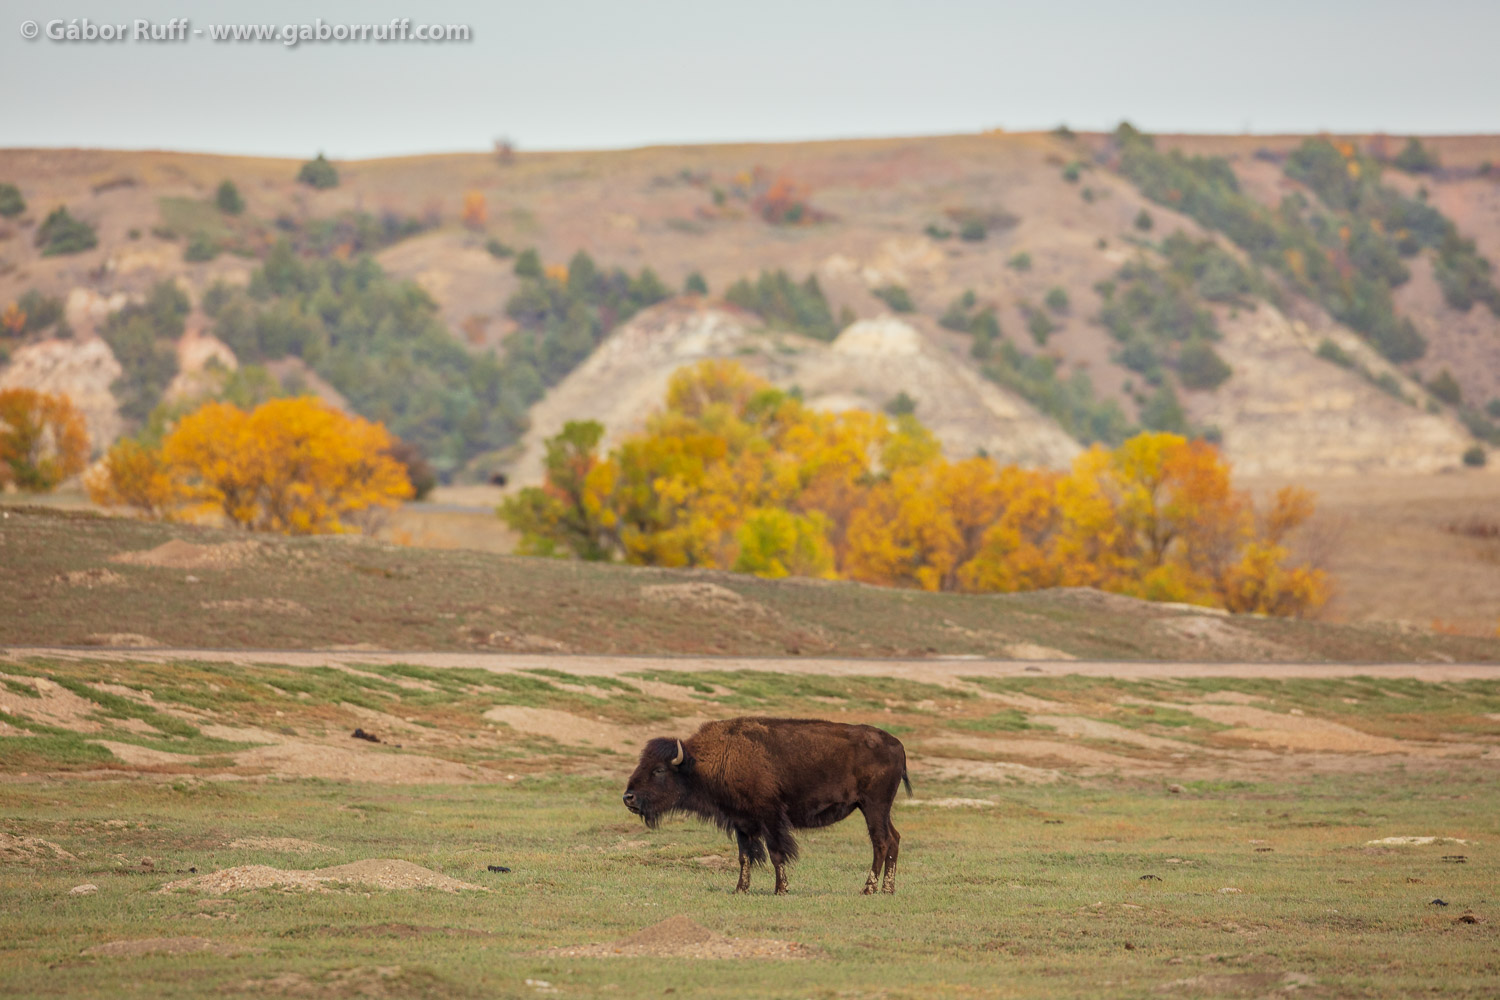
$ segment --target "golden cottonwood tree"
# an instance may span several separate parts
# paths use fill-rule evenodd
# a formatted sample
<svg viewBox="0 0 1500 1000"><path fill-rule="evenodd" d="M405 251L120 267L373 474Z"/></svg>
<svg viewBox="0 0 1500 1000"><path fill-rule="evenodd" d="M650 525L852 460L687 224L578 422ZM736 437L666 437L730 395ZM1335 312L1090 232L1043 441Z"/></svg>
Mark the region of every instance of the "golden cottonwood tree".
<svg viewBox="0 0 1500 1000"><path fill-rule="evenodd" d="M68 477L82 471L88 455L89 441L83 417L67 396L48 394L24 388L0 389L0 486L11 485L26 492L49 492Z"/></svg>
<svg viewBox="0 0 1500 1000"><path fill-rule="evenodd" d="M595 423L570 425L548 444L546 485L525 490L502 507L501 515L524 534L526 551L668 566L701 566L776 576L822 576L933 590L996 592L1083 585L1128 595L1284 615L1307 614L1326 600L1330 582L1320 569L1293 564L1288 537L1312 515L1312 497L1303 490L1282 491L1268 510L1258 514L1248 495L1232 489L1230 468L1214 446L1170 434L1142 434L1111 450L1098 446L1080 455L1069 473L1004 466L983 457L946 461L931 433L911 416L815 412L731 362L713 361L684 369L672 377L664 409L605 458L597 453L604 429Z"/></svg>
<svg viewBox="0 0 1500 1000"><path fill-rule="evenodd" d="M248 412L228 403L211 402L181 419L156 451L127 440L116 445L105 459L101 475L89 484L96 503L134 506L152 518L214 513L250 530L303 534L349 531L349 518L372 508L391 508L413 493L403 465L390 455L393 439L382 425L336 411L312 397L271 400Z"/></svg>

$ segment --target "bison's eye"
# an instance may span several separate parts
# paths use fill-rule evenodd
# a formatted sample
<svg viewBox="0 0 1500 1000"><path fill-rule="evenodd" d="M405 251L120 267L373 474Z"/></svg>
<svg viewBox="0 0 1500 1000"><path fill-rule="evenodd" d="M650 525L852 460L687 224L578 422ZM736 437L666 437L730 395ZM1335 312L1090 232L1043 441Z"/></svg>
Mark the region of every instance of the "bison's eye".
<svg viewBox="0 0 1500 1000"><path fill-rule="evenodd" d="M665 767L661 766L654 767L653 774L655 776L659 776L664 775L666 771Z"/></svg>

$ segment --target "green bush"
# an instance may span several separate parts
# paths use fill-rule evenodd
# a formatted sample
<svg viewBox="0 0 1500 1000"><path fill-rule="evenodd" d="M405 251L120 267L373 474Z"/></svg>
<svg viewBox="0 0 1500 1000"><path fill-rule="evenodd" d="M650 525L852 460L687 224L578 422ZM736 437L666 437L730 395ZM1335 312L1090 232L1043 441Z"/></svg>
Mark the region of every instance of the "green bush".
<svg viewBox="0 0 1500 1000"><path fill-rule="evenodd" d="M492 237L485 243L485 249L490 255L498 260L502 260L507 259L515 255L515 250L506 244L497 239Z"/></svg>
<svg viewBox="0 0 1500 1000"><path fill-rule="evenodd" d="M1462 456L1462 460L1465 466L1478 468L1486 465L1487 459L1487 455L1485 449L1479 445L1474 445L1467 449Z"/></svg>
<svg viewBox="0 0 1500 1000"><path fill-rule="evenodd" d="M1444 369L1426 384L1430 393L1439 400L1451 406L1458 406L1462 401L1462 394L1461 387L1448 369Z"/></svg>
<svg viewBox="0 0 1500 1000"><path fill-rule="evenodd" d="M1175 392L1169 384L1163 383L1141 408L1140 417L1143 426L1149 430L1191 435L1191 430L1186 415Z"/></svg>
<svg viewBox="0 0 1500 1000"><path fill-rule="evenodd" d="M889 400L884 406L884 412L893 417L899 417L914 414L918 404L907 392L903 390Z"/></svg>
<svg viewBox="0 0 1500 1000"><path fill-rule="evenodd" d="M1044 346L1052 333L1059 328L1044 311L1035 309L1027 309L1027 329L1037 346Z"/></svg>
<svg viewBox="0 0 1500 1000"><path fill-rule="evenodd" d="M1316 356L1347 369L1352 369L1357 365L1354 357L1340 347L1330 339L1324 338L1320 342L1316 351Z"/></svg>
<svg viewBox="0 0 1500 1000"><path fill-rule="evenodd" d="M1018 272L1026 272L1030 270L1032 266L1032 258L1028 251L1019 251L1011 256L1007 261L1007 265Z"/></svg>
<svg viewBox="0 0 1500 1000"><path fill-rule="evenodd" d="M518 277L536 279L543 277L543 270L538 252L533 248L525 249L517 256L513 271Z"/></svg>
<svg viewBox="0 0 1500 1000"><path fill-rule="evenodd" d="M686 278L684 284L684 292L687 294L703 296L708 295L709 291L707 283L701 273L697 271L693 271Z"/></svg>
<svg viewBox="0 0 1500 1000"><path fill-rule="evenodd" d="M1232 375L1232 369L1217 353L1208 342L1194 339L1183 346L1177 355L1176 366L1179 378L1184 387L1191 390L1214 390Z"/></svg>
<svg viewBox="0 0 1500 1000"><path fill-rule="evenodd" d="M184 249L183 260L190 262L203 262L210 261L217 257L220 252L220 245L207 234L200 232L194 234Z"/></svg>
<svg viewBox="0 0 1500 1000"><path fill-rule="evenodd" d="M94 228L84 221L76 219L68 213L66 206L60 206L48 215L35 234L35 244L42 249L43 256L65 255L87 251L97 246L97 238Z"/></svg>
<svg viewBox="0 0 1500 1000"><path fill-rule="evenodd" d="M1087 373L1076 371L1068 380L1057 377L1056 362L1050 357L1027 355L1008 341L1001 340L982 370L987 377L1021 396L1057 422L1068 434L1085 444L1100 442L1113 446L1123 442L1137 430L1114 401L1097 399Z"/></svg>
<svg viewBox="0 0 1500 1000"><path fill-rule="evenodd" d="M60 298L46 295L34 288L29 290L18 298L16 305L25 315L25 322L20 332L23 334L41 331L61 320L64 312L64 304Z"/></svg>
<svg viewBox="0 0 1500 1000"><path fill-rule="evenodd" d="M969 217L962 222L959 233L960 239L971 242L977 242L985 240L988 234L988 228L984 220L974 217Z"/></svg>
<svg viewBox="0 0 1500 1000"><path fill-rule="evenodd" d="M190 309L188 297L170 280L164 280L153 287L144 303L128 305L107 318L100 329L100 335L108 344L122 368L122 374L111 387L119 401L121 414L132 421L144 422L160 401L162 394L178 370L176 342L184 333L184 321Z"/></svg>
<svg viewBox="0 0 1500 1000"><path fill-rule="evenodd" d="M1493 398L1486 404L1485 411L1491 417L1500 420L1500 397Z"/></svg>
<svg viewBox="0 0 1500 1000"><path fill-rule="evenodd" d="M18 187L10 183L0 183L0 217L11 218L18 216L26 210L26 203Z"/></svg>
<svg viewBox="0 0 1500 1000"><path fill-rule="evenodd" d="M324 154L320 152L315 159L305 162L300 169L297 177L298 181L316 189L329 189L339 186L339 176L335 167L325 158Z"/></svg>
<svg viewBox="0 0 1500 1000"><path fill-rule="evenodd" d="M1143 208L1135 216L1133 224L1136 229L1143 232L1149 232L1154 226L1154 220L1150 212Z"/></svg>
<svg viewBox="0 0 1500 1000"><path fill-rule="evenodd" d="M1044 298L1045 305L1054 312L1060 314L1066 313L1070 306L1070 298L1066 290L1060 286L1053 286L1047 292Z"/></svg>
<svg viewBox="0 0 1500 1000"><path fill-rule="evenodd" d="M893 311L897 313L912 313L916 308L905 288L899 285L891 284L874 289L872 293L881 300Z"/></svg>
<svg viewBox="0 0 1500 1000"><path fill-rule="evenodd" d="M244 211L245 205L236 185L231 181L226 179L218 187L215 198L215 204L222 213L229 215L239 215Z"/></svg>
<svg viewBox="0 0 1500 1000"><path fill-rule="evenodd" d="M930 237L937 240L945 240L950 238L953 234L951 230L936 223L930 223L925 227L924 232Z"/></svg>
<svg viewBox="0 0 1500 1000"><path fill-rule="evenodd" d="M1081 174L1081 165L1077 160L1066 165L1062 171L1062 178L1069 183L1076 183L1080 180Z"/></svg>
<svg viewBox="0 0 1500 1000"><path fill-rule="evenodd" d="M1410 137L1402 151L1391 160L1392 165L1406 173L1424 173L1434 171L1439 165L1438 158L1424 147L1418 138Z"/></svg>
<svg viewBox="0 0 1500 1000"><path fill-rule="evenodd" d="M825 341L831 341L839 332L817 279L812 274L800 284L795 282L782 270L772 272L763 271L755 282L742 278L728 289L724 297L728 303L758 314L767 322Z"/></svg>

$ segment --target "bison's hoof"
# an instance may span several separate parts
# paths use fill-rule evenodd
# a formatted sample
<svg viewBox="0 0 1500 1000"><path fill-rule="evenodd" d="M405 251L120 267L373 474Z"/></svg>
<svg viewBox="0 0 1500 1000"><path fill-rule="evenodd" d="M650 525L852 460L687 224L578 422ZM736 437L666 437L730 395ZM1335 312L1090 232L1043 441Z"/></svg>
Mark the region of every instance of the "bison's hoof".
<svg viewBox="0 0 1500 1000"><path fill-rule="evenodd" d="M872 885L866 885L862 890L862 895L871 895L877 893L877 888Z"/></svg>
<svg viewBox="0 0 1500 1000"><path fill-rule="evenodd" d="M789 894L789 891L786 886L778 886L775 890L775 895L781 896Z"/></svg>
<svg viewBox="0 0 1500 1000"><path fill-rule="evenodd" d="M895 887L892 885L886 885L881 889L882 893L887 894L895 894Z"/></svg>

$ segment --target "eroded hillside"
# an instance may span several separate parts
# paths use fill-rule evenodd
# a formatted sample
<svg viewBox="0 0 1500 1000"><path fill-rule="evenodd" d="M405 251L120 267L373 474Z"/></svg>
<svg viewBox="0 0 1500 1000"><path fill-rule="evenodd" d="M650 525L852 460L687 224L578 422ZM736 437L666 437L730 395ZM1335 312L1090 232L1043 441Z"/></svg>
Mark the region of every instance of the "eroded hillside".
<svg viewBox="0 0 1500 1000"><path fill-rule="evenodd" d="M1271 212L1300 197L1307 239L1326 238L1331 278L1320 286L1243 245L1233 228L1132 173L1119 136L1061 133L788 144L673 147L586 153L439 156L338 164L339 184L324 190L298 183L295 161L100 151L0 151L0 180L17 184L27 209L0 225L0 304L57 301L59 321L8 335L1 382L69 391L86 410L96 446L137 427L155 401L214 390L195 370L264 364L286 383L395 422L454 475L534 469L535 438L572 416L602 417L615 433L640 422L674 357L739 356L826 406L882 408L903 392L952 452L1060 465L1077 446L1147 427L1218 437L1238 467L1259 474L1453 470L1500 417L1500 319L1484 300L1485 262L1500 257L1500 174L1487 168L1500 142L1484 137L1428 140L1438 165L1410 174L1391 165L1397 143L1361 137L1347 145L1350 162L1379 176L1362 190L1444 220L1427 243L1355 246L1381 220L1341 209L1320 177L1293 168L1303 137L1157 137L1155 150L1208 158L1199 174ZM815 282L834 326L825 332L719 305L735 282L774 271ZM186 291L190 312L167 330L172 356L152 382L112 314L144 302L163 279ZM1424 344L1419 353L1381 340L1379 322L1341 308L1337 283L1363 281L1366 271L1385 276L1391 324L1408 322ZM515 306L518 293L569 287L566 265L583 249L602 275L590 297L556 300L550 318ZM46 256L35 237L58 205L98 234L95 248ZM344 286L367 253L386 274L382 301L404 303L389 327ZM682 288L696 274L708 291L620 325L625 315ZM271 253L280 240L305 270L279 284ZM1455 306L1454 267L1468 267L1480 301ZM230 215L214 207L223 180L236 184L244 210ZM534 246L542 273L519 278L515 253ZM683 332L683 323L718 324L712 345ZM471 362L426 345L442 335L462 346ZM408 279L434 300L431 310L403 299ZM1440 226L1473 245L1457 257ZM586 328L569 325L577 301L588 308ZM623 347L654 329L646 354ZM244 315L224 314L239 287ZM1355 234L1323 231L1347 217ZM614 296L615 273L632 284Z"/></svg>

